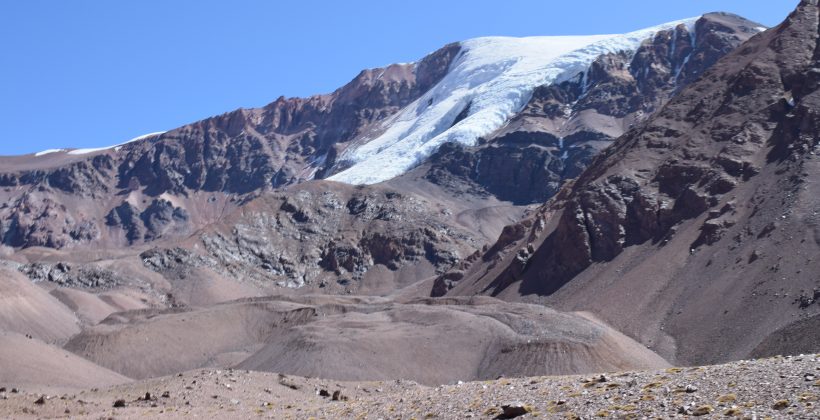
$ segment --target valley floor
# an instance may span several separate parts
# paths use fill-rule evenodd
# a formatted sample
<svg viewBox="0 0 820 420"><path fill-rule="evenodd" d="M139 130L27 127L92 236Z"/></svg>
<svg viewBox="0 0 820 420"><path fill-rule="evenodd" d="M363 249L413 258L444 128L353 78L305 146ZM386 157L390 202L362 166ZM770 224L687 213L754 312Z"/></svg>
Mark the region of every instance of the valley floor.
<svg viewBox="0 0 820 420"><path fill-rule="evenodd" d="M820 354L736 362L725 365L579 376L515 378L429 387L407 381L345 382L233 370L196 370L173 376L98 389L43 395L32 389L12 390L13 384L0 384L0 418L212 418L339 419L346 418L369 419L484 418L631 418L712 417L817 419L820 415Z"/></svg>

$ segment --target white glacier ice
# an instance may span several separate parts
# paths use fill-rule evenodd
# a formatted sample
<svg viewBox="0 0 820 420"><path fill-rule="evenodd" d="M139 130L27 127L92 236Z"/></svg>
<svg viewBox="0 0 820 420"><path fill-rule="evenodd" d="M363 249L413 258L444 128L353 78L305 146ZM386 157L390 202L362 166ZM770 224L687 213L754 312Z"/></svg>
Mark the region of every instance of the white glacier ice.
<svg viewBox="0 0 820 420"><path fill-rule="evenodd" d="M510 37L483 37L462 42L463 52L452 65L447 75L433 88L388 121L386 130L376 138L348 149L340 157L340 161L350 165L347 169L336 174L328 179L351 184L374 184L402 174L432 154L444 142L459 142L466 145L474 145L478 138L497 130L526 105L536 87L568 80L587 70L593 61L602 54L624 51L635 52L642 42L661 30L668 30L682 24L692 29L698 17L669 23L621 35L561 36L514 38ZM469 106L467 117L454 124L456 118Z"/></svg>

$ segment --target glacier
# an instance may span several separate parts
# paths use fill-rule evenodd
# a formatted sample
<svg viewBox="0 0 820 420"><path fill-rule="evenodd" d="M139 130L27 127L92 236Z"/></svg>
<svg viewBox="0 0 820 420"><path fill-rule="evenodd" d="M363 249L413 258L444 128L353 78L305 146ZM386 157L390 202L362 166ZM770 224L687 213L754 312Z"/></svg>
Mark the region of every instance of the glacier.
<svg viewBox="0 0 820 420"><path fill-rule="evenodd" d="M452 65L448 73L438 84L384 123L382 134L372 139L363 139L343 152L338 162L348 168L327 179L350 184L372 184L388 180L406 172L434 153L445 142L458 142L468 146L474 145L480 137L485 136L500 128L526 105L536 87L565 81L584 73L599 55L624 51L635 52L643 42L661 31L673 29L683 24L691 31L699 17L693 17L648 28L625 34L581 36L489 37L476 38L462 42L462 53ZM466 117L455 123L457 117L466 112Z"/></svg>

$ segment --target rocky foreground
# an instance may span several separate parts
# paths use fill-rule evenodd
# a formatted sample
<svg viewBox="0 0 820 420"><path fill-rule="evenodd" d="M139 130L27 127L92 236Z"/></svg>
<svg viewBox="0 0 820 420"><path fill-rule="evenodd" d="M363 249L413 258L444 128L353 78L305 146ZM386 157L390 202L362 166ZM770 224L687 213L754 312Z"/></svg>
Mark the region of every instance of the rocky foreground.
<svg viewBox="0 0 820 420"><path fill-rule="evenodd" d="M820 414L820 354L735 362L723 365L638 372L608 373L603 375L519 378L428 387L407 381L369 382L342 382L236 370L197 370L173 376L108 388L58 394L41 394L32 390L11 388L12 384L0 384L0 418L188 418L193 417L297 419L310 418L406 419L443 418L613 418L728 417L753 419L776 418L817 419Z"/></svg>

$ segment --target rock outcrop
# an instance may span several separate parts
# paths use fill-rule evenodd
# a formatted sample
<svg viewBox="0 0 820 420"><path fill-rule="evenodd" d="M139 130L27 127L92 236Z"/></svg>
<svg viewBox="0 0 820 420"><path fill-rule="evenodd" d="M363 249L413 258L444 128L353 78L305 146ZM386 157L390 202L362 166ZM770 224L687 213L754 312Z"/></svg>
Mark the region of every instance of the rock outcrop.
<svg viewBox="0 0 820 420"><path fill-rule="evenodd" d="M420 275L433 276L448 270L481 243L482 239L467 229L455 227L449 217L443 214L436 204L386 188L376 187L356 187L320 182L309 182L275 194L264 195L247 203L220 223L203 230L198 235L200 254L180 248L143 253L142 258L146 266L157 272L174 275L188 273L194 267L207 267L228 276L256 282L291 287L311 286L327 292L360 290L362 282L373 267L380 266L387 271L379 271L386 285L391 283L388 278L392 272L400 285L408 281L399 279L403 269L414 271L410 280Z"/></svg>

